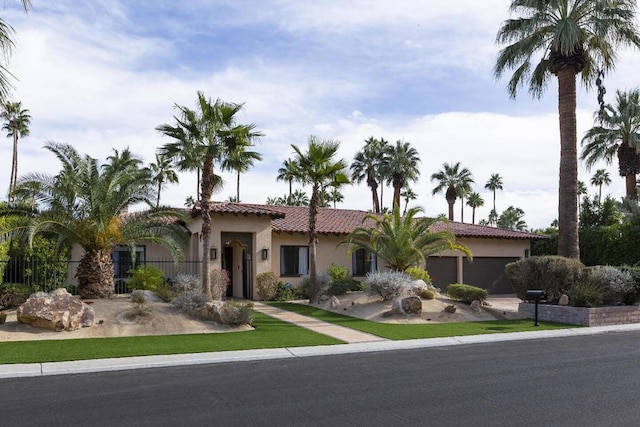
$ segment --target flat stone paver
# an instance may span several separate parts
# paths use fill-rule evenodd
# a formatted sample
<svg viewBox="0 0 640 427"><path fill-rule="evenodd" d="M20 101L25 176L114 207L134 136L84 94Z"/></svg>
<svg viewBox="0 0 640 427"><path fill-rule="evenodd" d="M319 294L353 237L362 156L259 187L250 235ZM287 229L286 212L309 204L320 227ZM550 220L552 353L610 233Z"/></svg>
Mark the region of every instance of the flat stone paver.
<svg viewBox="0 0 640 427"><path fill-rule="evenodd" d="M288 322L296 325L343 341L347 343L357 343L381 341L387 341L386 339L377 336L341 326L333 324L268 305L257 302L254 302L254 309L259 312L286 322Z"/></svg>

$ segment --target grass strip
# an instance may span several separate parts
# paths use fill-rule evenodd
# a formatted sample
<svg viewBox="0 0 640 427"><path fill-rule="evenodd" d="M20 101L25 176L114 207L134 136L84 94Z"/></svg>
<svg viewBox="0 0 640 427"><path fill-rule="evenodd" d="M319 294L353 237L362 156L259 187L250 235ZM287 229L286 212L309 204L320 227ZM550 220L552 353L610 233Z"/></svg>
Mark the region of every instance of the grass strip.
<svg viewBox="0 0 640 427"><path fill-rule="evenodd" d="M324 321L375 335L392 340L398 340L488 334L560 329L575 327L577 326L552 322L540 322L538 327L533 326L533 321L529 319L482 321L472 322L457 322L422 324L398 324L374 322L340 314L307 305L285 302L269 302L272 306Z"/></svg>
<svg viewBox="0 0 640 427"><path fill-rule="evenodd" d="M254 312L254 331L221 333L108 338L95 338L29 341L0 342L0 364L29 363L36 363L136 356L179 354L240 350L342 344L342 341L284 322L258 312Z"/></svg>

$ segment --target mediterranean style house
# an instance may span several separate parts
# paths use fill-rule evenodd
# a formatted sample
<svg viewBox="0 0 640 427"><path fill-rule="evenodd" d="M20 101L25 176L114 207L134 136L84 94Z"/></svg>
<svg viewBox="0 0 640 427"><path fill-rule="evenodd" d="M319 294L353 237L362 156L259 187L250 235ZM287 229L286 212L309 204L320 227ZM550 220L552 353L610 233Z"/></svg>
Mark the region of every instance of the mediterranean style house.
<svg viewBox="0 0 640 427"><path fill-rule="evenodd" d="M194 211L184 230L192 235L181 271L198 274L203 257L208 256L213 267L228 270L231 280L228 296L253 300L256 275L271 271L277 274L282 281L297 285L308 272L308 207L279 206L221 202L211 204L212 226L209 254L202 253L201 236L202 220L198 212ZM435 230L447 227L456 235L457 241L470 249L473 255L473 261L468 261L462 253L447 251L427 259L426 266L435 286L444 289L451 283L464 283L485 288L491 293L514 293L504 274L506 264L529 256L531 241L546 238L537 234L455 222L443 222L432 225ZM317 272L326 271L332 263L346 267L355 279L361 280L370 272L385 269L384 261L360 249L349 255L349 247L341 242L354 228L362 226L368 211L320 208L317 219L319 238L317 248ZM164 269L167 279L177 273L167 251L156 245L141 245L136 248L136 261ZM127 248L120 248L112 254L117 279L124 276L131 267L131 256ZM72 250L72 260L78 260L82 254L79 248ZM70 280L76 271L69 271Z"/></svg>

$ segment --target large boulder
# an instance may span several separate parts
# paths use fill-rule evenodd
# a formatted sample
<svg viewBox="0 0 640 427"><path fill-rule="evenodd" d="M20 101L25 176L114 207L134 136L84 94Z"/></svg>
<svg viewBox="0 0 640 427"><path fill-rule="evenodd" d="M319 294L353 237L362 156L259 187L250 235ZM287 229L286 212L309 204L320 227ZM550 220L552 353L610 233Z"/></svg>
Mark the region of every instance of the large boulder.
<svg viewBox="0 0 640 427"><path fill-rule="evenodd" d="M412 315L421 315L422 311L422 301L419 297L411 296L412 297L399 298L395 300L392 306L391 310L393 314Z"/></svg>
<svg viewBox="0 0 640 427"><path fill-rule="evenodd" d="M58 289L49 294L40 292L29 297L29 299L16 310L17 320L21 323L29 324L35 327L56 331L69 331L78 329L82 327L88 327L93 325L95 314L93 308L79 299L71 295L63 289Z"/></svg>

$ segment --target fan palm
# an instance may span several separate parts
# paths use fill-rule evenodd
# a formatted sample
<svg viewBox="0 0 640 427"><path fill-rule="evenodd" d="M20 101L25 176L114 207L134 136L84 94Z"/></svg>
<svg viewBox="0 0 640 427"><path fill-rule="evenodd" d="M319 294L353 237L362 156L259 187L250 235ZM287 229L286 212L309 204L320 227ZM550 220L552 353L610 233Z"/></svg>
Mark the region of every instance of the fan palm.
<svg viewBox="0 0 640 427"><path fill-rule="evenodd" d="M156 208L159 208L161 193L164 183L178 183L178 176L172 168L172 164L171 159L156 153L155 158L155 162L150 163L149 168L151 174L152 182L157 185Z"/></svg>
<svg viewBox="0 0 640 427"><path fill-rule="evenodd" d="M599 188L598 199L598 204L600 204L601 200L602 185L610 185L611 181L609 173L604 169L598 169L590 181L591 185L597 186Z"/></svg>
<svg viewBox="0 0 640 427"><path fill-rule="evenodd" d="M13 142L12 157L12 165L9 186L9 198L10 204L13 199L12 192L17 180L18 160L18 142L19 138L29 135L29 128L31 117L28 109L22 109L21 102L7 102L2 106L2 110L0 116L4 121L3 130L7 131L7 137L12 138Z"/></svg>
<svg viewBox="0 0 640 427"><path fill-rule="evenodd" d="M7 60L11 55L14 45L12 38L15 30L1 18L0 19L0 104L4 104L11 88L10 78L11 74L7 68ZM31 6L30 0L20 0L26 13Z"/></svg>
<svg viewBox="0 0 640 427"><path fill-rule="evenodd" d="M432 195L444 192L449 207L448 214L448 219L453 222L454 216L453 207L457 198L461 195L466 194L470 189L470 184L474 182L471 172L466 168L461 166L460 162L457 163L443 164L443 169L431 175L431 181L438 181L437 185L432 191Z"/></svg>
<svg viewBox="0 0 640 427"><path fill-rule="evenodd" d="M600 160L604 160L607 164L611 164L617 155L620 176L625 177L626 189L626 200L631 201L637 201L638 197L636 186L636 176L640 171L640 156L638 152L640 148L640 90L635 89L627 92L617 91L615 105L607 104L604 108L603 113L598 115L597 120L598 124L587 131L582 140L583 148L581 158L585 161L585 165L590 168Z"/></svg>
<svg viewBox="0 0 640 427"><path fill-rule="evenodd" d="M154 188L148 171L135 166L138 159L132 157L128 149L111 157L109 163L99 166L97 160L87 156L82 156L70 145L50 142L44 146L55 155L62 164L61 170L54 176L34 172L19 179L15 191L17 195L26 194L33 197L39 206L39 211L27 215L21 214L17 208L9 211L8 224L4 234L13 237L24 238L31 244L35 236L44 234L57 236L58 249L76 244L84 250L76 274L79 285L79 293L82 298L108 298L114 291L114 272L111 254L116 245L128 245L132 250L136 243L144 242L158 244L166 248L175 259L182 257L182 250L188 242L189 234L180 222L184 217L180 211L165 209L154 209L126 214L128 207L141 203L151 206Z"/></svg>
<svg viewBox="0 0 640 427"><path fill-rule="evenodd" d="M472 209L472 224L475 224L475 212L478 207L480 207L484 205L484 201L480 195L476 192L473 192L469 194L467 201L467 205L471 207Z"/></svg>
<svg viewBox="0 0 640 427"><path fill-rule="evenodd" d="M380 140L371 137L366 140L363 149L355 154L354 159L350 167L351 173L351 179L356 182L360 183L365 180L372 193L372 204L374 213L380 213L380 202L378 196L378 191L380 170L384 163L385 159L384 147Z"/></svg>
<svg viewBox="0 0 640 427"><path fill-rule="evenodd" d="M276 178L277 181L287 181L289 185L289 195L287 199L287 205L293 205L293 199L292 201L293 194L292 187L293 181L298 179L300 172L297 164L292 159L288 159L283 162L283 166L278 170L278 174Z"/></svg>
<svg viewBox="0 0 640 427"><path fill-rule="evenodd" d="M485 185L484 188L492 191L493 195L493 210L496 211L496 190L503 190L503 186L502 177L497 173L493 173Z"/></svg>
<svg viewBox="0 0 640 427"><path fill-rule="evenodd" d="M240 177L241 173L246 172L253 166L255 161L262 161L262 155L257 152L248 150L252 145L250 141L240 141L233 150L231 150L222 162L222 170L236 171L236 202L240 203ZM249 131L248 134L256 137L257 133Z"/></svg>
<svg viewBox="0 0 640 427"><path fill-rule="evenodd" d="M520 87L527 83L530 95L540 98L553 74L558 80L558 102L561 154L560 158L559 207L558 217L559 225L558 255L579 258L577 194L576 74L580 74L583 82L588 86L598 77L599 72L605 73L614 68L616 56L616 48L621 45L640 46L640 37L635 27L635 16L636 2L631 0L547 0L543 1L511 0L510 12L519 13L519 17L505 21L498 31L496 42L507 45L499 53L494 70L497 79L508 69L515 69L507 87L509 94L514 98Z"/></svg>
<svg viewBox="0 0 640 427"><path fill-rule="evenodd" d="M411 182L415 182L419 177L420 173L418 165L420 161L419 155L417 150L411 146L409 142L397 141L395 145L390 147L387 152L386 162L382 167L390 178L394 191L393 198L393 204L394 208L399 207L401 203L401 190Z"/></svg>
<svg viewBox="0 0 640 427"><path fill-rule="evenodd" d="M205 97L202 92L197 92L197 110L191 110L185 107L177 106L187 120L176 118L177 126L161 125L156 129L176 140L160 148L160 154L178 161L186 157L185 152L198 154L193 160L199 159L199 163L202 174L200 190L200 212L202 216L202 226L201 233L203 254L208 254L210 249L211 227L211 197L215 188L216 180L214 172L214 163L223 161L239 144L243 144L260 134L254 131L253 125L240 125L236 123L236 114L243 108L243 104L227 103L220 100L213 102ZM211 300L211 290L209 284L209 272L210 260L208 256L204 256L202 268L202 289L207 298Z"/></svg>
<svg viewBox="0 0 640 427"><path fill-rule="evenodd" d="M342 183L349 182L345 172L346 165L343 160L334 160L339 148L340 142L331 140L321 140L313 135L309 137L307 150L303 152L298 146L292 145L295 155L294 160L298 166L300 173L299 177L302 181L311 185L312 191L309 206L309 226L308 230L309 244L309 273L310 301L315 301L318 291L316 258L318 234L317 229L317 216L320 203L320 192L322 187L333 182Z"/></svg>
<svg viewBox="0 0 640 427"><path fill-rule="evenodd" d="M430 231L430 226L441 220L425 217L415 218L423 209L416 207L410 208L404 215L400 214L399 209L395 207L392 213L383 215L371 214L366 216L363 221L373 221L376 225L372 227L358 227L347 236L342 243L350 244L350 251L352 252L358 249L363 249L375 255L386 262L389 268L399 271L404 271L410 267L424 264L426 257L439 253L445 250L460 250L471 258L471 252L464 246L456 242L455 234L447 229L435 232Z"/></svg>

